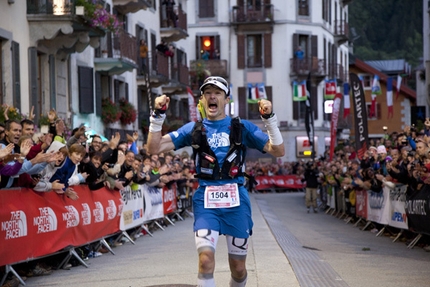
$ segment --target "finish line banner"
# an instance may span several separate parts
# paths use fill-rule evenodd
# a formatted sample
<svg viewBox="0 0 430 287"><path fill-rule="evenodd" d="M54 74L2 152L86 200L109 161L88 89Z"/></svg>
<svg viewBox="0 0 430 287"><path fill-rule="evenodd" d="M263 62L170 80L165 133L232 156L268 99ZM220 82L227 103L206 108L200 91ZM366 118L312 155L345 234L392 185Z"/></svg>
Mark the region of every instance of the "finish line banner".
<svg viewBox="0 0 430 287"><path fill-rule="evenodd" d="M79 199L74 201L64 195L60 195L53 192L36 192L31 189L0 189L0 266L6 265L26 260L30 260L59 251L68 246L80 246L94 241L119 231L120 217L123 205L118 192L103 188L96 191L90 191L86 185L80 185L72 187L79 194Z"/></svg>

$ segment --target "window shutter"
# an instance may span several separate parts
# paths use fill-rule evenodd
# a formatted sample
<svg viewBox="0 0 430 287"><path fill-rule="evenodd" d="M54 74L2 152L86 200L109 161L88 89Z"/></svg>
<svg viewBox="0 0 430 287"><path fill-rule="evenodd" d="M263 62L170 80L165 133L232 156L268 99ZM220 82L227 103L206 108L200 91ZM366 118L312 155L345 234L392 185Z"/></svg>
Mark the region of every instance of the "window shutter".
<svg viewBox="0 0 430 287"><path fill-rule="evenodd" d="M245 87L239 87L238 92L238 99L239 103L238 112L240 118L245 119L247 118L247 88Z"/></svg>
<svg viewBox="0 0 430 287"><path fill-rule="evenodd" d="M40 105L41 103L38 102L38 86L37 77L38 79L37 70L37 51L35 47L30 47L28 50L29 60L28 58L29 64L29 74L30 96L30 105L35 107L34 108L34 114L36 117L36 119L39 119L39 115L41 114Z"/></svg>
<svg viewBox="0 0 430 287"><path fill-rule="evenodd" d="M56 109L57 105L56 104L56 94L57 96L56 87L56 69L55 56L51 54L50 56L49 54L49 73L50 97L50 107Z"/></svg>
<svg viewBox="0 0 430 287"><path fill-rule="evenodd" d="M101 116L102 112L102 89L101 78L101 74L98 72L96 72L95 75L95 83L96 109L96 114L97 116Z"/></svg>
<svg viewBox="0 0 430 287"><path fill-rule="evenodd" d="M119 86L119 80L114 80L114 100L115 102L119 102L120 93L119 88L120 84Z"/></svg>
<svg viewBox="0 0 430 287"><path fill-rule="evenodd" d="M196 59L201 59L200 46L200 40L201 42L200 36L196 36L195 38L196 44Z"/></svg>
<svg viewBox="0 0 430 287"><path fill-rule="evenodd" d="M241 34L240 34L238 35L237 36L237 46L238 44L237 53L237 61L238 69L244 69L245 67L245 35Z"/></svg>
<svg viewBox="0 0 430 287"><path fill-rule="evenodd" d="M264 34L264 67L267 68L273 67L272 66L272 37L271 37L272 35L268 33Z"/></svg>
<svg viewBox="0 0 430 287"><path fill-rule="evenodd" d="M318 58L318 37L319 36L313 35L311 37L311 51L312 57Z"/></svg>
<svg viewBox="0 0 430 287"><path fill-rule="evenodd" d="M293 101L293 118L294 120L298 120L299 118L300 102L298 101Z"/></svg>
<svg viewBox="0 0 430 287"><path fill-rule="evenodd" d="M88 114L90 113L94 113L94 107L93 84L93 69L88 67L78 67L79 87L79 109L80 113Z"/></svg>
<svg viewBox="0 0 430 287"><path fill-rule="evenodd" d="M13 106L19 109L21 109L21 102L20 83L20 58L19 47L19 43L15 42L12 42L12 68L13 90Z"/></svg>
<svg viewBox="0 0 430 287"><path fill-rule="evenodd" d="M273 108L272 91L272 86L265 86L265 89L267 98L271 103L272 101L272 106Z"/></svg>
<svg viewBox="0 0 430 287"><path fill-rule="evenodd" d="M199 0L199 18L210 18L215 16L214 9L214 0Z"/></svg>
<svg viewBox="0 0 430 287"><path fill-rule="evenodd" d="M127 83L125 83L125 99L126 97L127 101L130 101L129 94L129 84Z"/></svg>
<svg viewBox="0 0 430 287"><path fill-rule="evenodd" d="M377 119L382 119L382 117L381 104L377 103L376 104L376 109Z"/></svg>

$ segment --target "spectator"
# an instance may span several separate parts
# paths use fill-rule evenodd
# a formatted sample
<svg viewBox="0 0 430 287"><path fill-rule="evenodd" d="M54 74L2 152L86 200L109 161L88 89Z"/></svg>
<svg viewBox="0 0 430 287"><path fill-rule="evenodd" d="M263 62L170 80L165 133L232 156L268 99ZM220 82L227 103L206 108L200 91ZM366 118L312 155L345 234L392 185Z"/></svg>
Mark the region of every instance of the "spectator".
<svg viewBox="0 0 430 287"><path fill-rule="evenodd" d="M303 181L306 181L306 192L305 196L307 212L309 213L310 212L310 208L312 205L314 213L317 213L317 191L319 183L318 180L319 176L319 172L316 166L315 160L311 162L307 163L304 175Z"/></svg>
<svg viewBox="0 0 430 287"><path fill-rule="evenodd" d="M143 75L147 70L147 61L148 51L148 47L145 40L141 38L140 43L139 50L140 62L141 60L140 73Z"/></svg>

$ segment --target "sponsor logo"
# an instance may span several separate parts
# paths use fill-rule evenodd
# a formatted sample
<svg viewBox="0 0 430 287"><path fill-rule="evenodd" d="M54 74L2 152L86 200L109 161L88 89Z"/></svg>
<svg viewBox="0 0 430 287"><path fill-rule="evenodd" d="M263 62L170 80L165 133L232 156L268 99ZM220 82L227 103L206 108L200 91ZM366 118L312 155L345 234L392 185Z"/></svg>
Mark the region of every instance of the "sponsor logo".
<svg viewBox="0 0 430 287"><path fill-rule="evenodd" d="M104 213L103 206L100 201L99 203L98 200L96 203L95 201L95 206L96 206L94 210L93 211L93 215L95 219L94 221L95 223L99 222L103 222L104 220Z"/></svg>
<svg viewBox="0 0 430 287"><path fill-rule="evenodd" d="M37 233L44 233L57 230L58 222L57 217L51 207L42 207L38 209L39 211L39 216L33 218L33 226L37 226Z"/></svg>
<svg viewBox="0 0 430 287"><path fill-rule="evenodd" d="M11 215L10 220L1 222L1 231L6 233L5 234L5 240L12 239L27 236L27 220L26 215L23 211L19 210L17 211L11 211L10 213Z"/></svg>
<svg viewBox="0 0 430 287"><path fill-rule="evenodd" d="M83 211L81 211L81 215L83 223L83 225L90 225L91 223L91 210L88 204L86 203L82 203Z"/></svg>
<svg viewBox="0 0 430 287"><path fill-rule="evenodd" d="M79 213L75 207L71 205L65 207L67 211L62 214L63 221L66 223L66 228L69 228L78 226L80 221L79 214Z"/></svg>
<svg viewBox="0 0 430 287"><path fill-rule="evenodd" d="M114 219L115 218L117 209L115 204L114 200L108 200L108 206L106 207L107 219L110 220Z"/></svg>

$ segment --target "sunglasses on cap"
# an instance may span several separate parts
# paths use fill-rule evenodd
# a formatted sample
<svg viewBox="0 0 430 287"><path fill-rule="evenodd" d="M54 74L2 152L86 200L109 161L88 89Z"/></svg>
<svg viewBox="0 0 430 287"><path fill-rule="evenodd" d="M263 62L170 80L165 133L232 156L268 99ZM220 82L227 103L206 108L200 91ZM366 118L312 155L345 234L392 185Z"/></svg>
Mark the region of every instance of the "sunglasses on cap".
<svg viewBox="0 0 430 287"><path fill-rule="evenodd" d="M229 96L229 87L227 82L224 78L215 76L210 76L204 80L203 84L200 88L200 91L203 93L205 87L209 85L214 85L216 86L225 92L226 96Z"/></svg>

